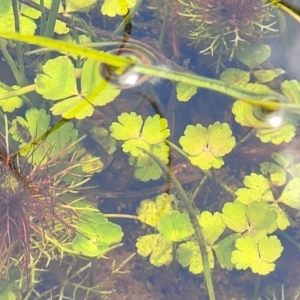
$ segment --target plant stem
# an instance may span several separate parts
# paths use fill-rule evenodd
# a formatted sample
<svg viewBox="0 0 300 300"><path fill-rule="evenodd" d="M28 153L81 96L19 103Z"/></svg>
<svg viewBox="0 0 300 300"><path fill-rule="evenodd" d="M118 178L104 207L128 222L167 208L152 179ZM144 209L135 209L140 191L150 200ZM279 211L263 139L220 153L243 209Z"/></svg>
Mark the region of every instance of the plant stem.
<svg viewBox="0 0 300 300"><path fill-rule="evenodd" d="M18 82L20 86L24 86L28 84L27 81L25 73L25 69L23 55L22 47L20 42L18 40L16 43L17 56L18 66L20 77L20 83ZM12 0L12 4L14 17L15 29L16 32L20 32L20 24L18 3L17 0Z"/></svg>
<svg viewBox="0 0 300 300"><path fill-rule="evenodd" d="M196 197L206 181L208 177L205 175L201 180L197 186L197 187L194 191L191 197L190 202L193 203L194 203L194 201Z"/></svg>
<svg viewBox="0 0 300 300"><path fill-rule="evenodd" d="M267 93L259 93L218 80L192 74L167 70L163 67L155 66L147 66L140 64L135 64L132 59L101 52L91 49L87 49L80 45L72 44L66 42L38 36L31 36L10 32L0 32L0 36L13 39L31 44L49 48L55 50L69 52L102 62L114 67L128 67L132 66L132 71L139 73L184 83L207 89L213 90L244 101L250 101L250 104L260 105L263 100L271 100L266 102L276 109L284 107L284 104L290 108L292 106L288 103L283 103L287 101L286 97L274 91ZM296 105L299 111L299 104ZM274 100L278 101L281 103L274 102Z"/></svg>
<svg viewBox="0 0 300 300"><path fill-rule="evenodd" d="M36 90L36 84L30 84L32 85L25 86L18 89L17 90L13 90L13 89L5 93L1 93L0 96L0 100L4 100L10 98L20 96L25 94Z"/></svg>
<svg viewBox="0 0 300 300"><path fill-rule="evenodd" d="M44 2L44 0L40 0L40 9L41 13L40 22L40 35L43 36L45 35L46 29L46 16L47 18Z"/></svg>
<svg viewBox="0 0 300 300"><path fill-rule="evenodd" d="M54 29L58 13L60 4L60 0L53 0L52 3L49 15L48 16L47 23L45 31L45 36L50 38L53 37L54 33Z"/></svg>
<svg viewBox="0 0 300 300"><path fill-rule="evenodd" d="M188 213L191 222L194 228L195 232L196 239L198 243L200 254L202 258L203 264L203 268L204 276L209 297L210 300L216 300L214 290L209 263L205 240L201 230L201 228L197 218L197 215L190 202L183 188L177 179L162 161L150 152L144 149L139 148L146 153L161 167L165 174L167 174L178 193L180 199L184 205L185 208Z"/></svg>
<svg viewBox="0 0 300 300"><path fill-rule="evenodd" d="M293 238L284 231L278 231L278 234L282 236L283 237L294 246L299 250L300 250L300 244L296 242Z"/></svg>
<svg viewBox="0 0 300 300"><path fill-rule="evenodd" d="M254 289L253 296L253 300L258 300L259 291L260 287L261 279L261 275L257 274L256 276L255 274L255 280Z"/></svg>

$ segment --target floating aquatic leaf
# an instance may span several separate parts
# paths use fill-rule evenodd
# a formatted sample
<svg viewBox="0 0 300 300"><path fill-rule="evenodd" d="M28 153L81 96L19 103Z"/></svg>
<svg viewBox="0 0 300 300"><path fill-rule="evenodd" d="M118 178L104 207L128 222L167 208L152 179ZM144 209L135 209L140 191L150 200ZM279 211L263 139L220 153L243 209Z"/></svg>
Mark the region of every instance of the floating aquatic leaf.
<svg viewBox="0 0 300 300"><path fill-rule="evenodd" d="M106 15L110 17L115 17L116 15L125 16L131 8L133 8L136 3L136 0L104 0L104 3L102 4L101 11L103 15Z"/></svg>
<svg viewBox="0 0 300 300"><path fill-rule="evenodd" d="M137 209L138 219L142 222L151 226L156 227L162 215L171 211L172 211L172 204L175 200L175 196L164 193L162 194L157 196L155 200L155 201L149 199L141 201L139 208Z"/></svg>
<svg viewBox="0 0 300 300"><path fill-rule="evenodd" d="M294 125L292 124L283 124L278 127L268 128L264 128L257 130L257 134L255 135L262 141L260 142L266 143L270 142L276 145L278 145L284 142L289 143L295 135L296 133L296 129Z"/></svg>
<svg viewBox="0 0 300 300"><path fill-rule="evenodd" d="M252 69L256 67L264 62L269 58L271 54L271 47L265 44L255 45L251 45L247 43L240 43L237 49L235 54L239 61L246 65L251 69Z"/></svg>
<svg viewBox="0 0 300 300"><path fill-rule="evenodd" d="M91 128L90 133L94 140L98 142L103 149L104 149L106 153L110 155L114 153L116 150L116 140L111 137L109 132L106 128L102 127L94 126L95 127Z"/></svg>
<svg viewBox="0 0 300 300"><path fill-rule="evenodd" d="M278 202L284 203L286 205L293 208L300 210L300 178L294 178L290 180L285 187L280 197L277 201Z"/></svg>
<svg viewBox="0 0 300 300"><path fill-rule="evenodd" d="M285 72L283 69L279 68L275 69L267 70L258 70L253 72L254 75L258 81L262 83L266 83L271 81L278 77L279 76L285 73Z"/></svg>
<svg viewBox="0 0 300 300"><path fill-rule="evenodd" d="M269 233L273 232L276 228L275 224L276 224L277 217L277 213L274 211L269 203L265 201L254 201L247 205L246 215L250 225L249 231L251 234L255 234L259 230L263 230L265 229Z"/></svg>
<svg viewBox="0 0 300 300"><path fill-rule="evenodd" d="M104 165L100 158L96 157L93 155L89 153L85 153L80 159L82 170L85 174L91 174L100 173L102 170L104 166Z"/></svg>
<svg viewBox="0 0 300 300"><path fill-rule="evenodd" d="M245 188L241 188L237 189L235 193L237 196L236 200L237 200L243 203L248 204L252 202L253 201L259 201L263 200L270 201L274 201L274 198L267 179L262 175L260 174L251 173L250 175L245 176L243 182L245 186Z"/></svg>
<svg viewBox="0 0 300 300"><path fill-rule="evenodd" d="M235 145L235 139L232 135L229 125L225 123L216 122L207 128L203 127L200 123L195 126L189 125L187 126L183 136L181 136L179 142L183 149L183 151L187 153L190 161L194 165L204 170L208 170L212 167L219 169L224 163L222 156L229 153Z"/></svg>
<svg viewBox="0 0 300 300"><path fill-rule="evenodd" d="M300 103L300 83L296 80L286 80L281 83L281 89L283 93L287 98L289 102L294 103Z"/></svg>
<svg viewBox="0 0 300 300"><path fill-rule="evenodd" d="M177 99L182 102L186 102L190 100L197 92L197 87L195 86L180 82L179 81L176 85Z"/></svg>
<svg viewBox="0 0 300 300"><path fill-rule="evenodd" d="M34 143L29 143L37 139L47 132L50 128L50 115L48 115L44 109L39 110L34 108L27 110L25 115L26 119L19 116L14 120L12 121L12 125L10 132L14 140L20 143L20 155L30 157L29 161L35 165L41 165L54 156L72 142L76 141L78 134L76 129L74 129L74 125L70 122L64 124L46 135L44 139L37 145Z"/></svg>
<svg viewBox="0 0 300 300"><path fill-rule="evenodd" d="M178 242L184 240L188 238L194 234L194 230L187 213L181 213L176 210L172 211L162 215L157 226L158 230L163 237L168 241L173 242Z"/></svg>
<svg viewBox="0 0 300 300"><path fill-rule="evenodd" d="M50 108L54 115L62 115L63 118L69 119L73 118L82 119L93 114L94 110L94 106L102 106L114 100L116 96L120 94L120 90L106 82L99 74L99 63L88 59L83 66L81 78L81 92L78 91L75 73L76 73L73 64L69 58L64 56L60 56L56 58L48 60L43 67L43 74L40 74L34 79L37 86L36 92L42 94L45 99L54 100L62 100Z"/></svg>
<svg viewBox="0 0 300 300"><path fill-rule="evenodd" d="M67 0L66 3L65 13L76 12L86 12L90 9L91 9L93 5L98 1L96 0Z"/></svg>
<svg viewBox="0 0 300 300"><path fill-rule="evenodd" d="M278 229L282 230L286 230L287 227L290 226L290 222L288 217L284 210L276 203L278 202L273 202L275 203L271 203L271 206L273 210L277 213L277 220L276 222ZM273 229L276 230L276 228Z"/></svg>
<svg viewBox="0 0 300 300"><path fill-rule="evenodd" d="M118 122L113 122L109 128L111 132L111 136L118 140L122 140L125 141L122 146L124 152L129 153L134 157L149 157L142 149L149 151L153 151L161 156L156 156L165 161L166 159L166 153L169 153L169 148L165 144L161 144L161 146L155 147L151 147L151 145L157 145L161 143L168 138L170 131L167 127L168 125L166 119L162 118L158 115L147 117L143 125L142 117L133 112L129 113L122 113L118 118Z"/></svg>
<svg viewBox="0 0 300 300"><path fill-rule="evenodd" d="M0 100L0 106L4 112L12 112L16 109L22 107L23 103L23 101L20 97L16 96L14 97L12 97L4 99L5 100ZM5 93L9 92L8 91L1 87L0 88L0 94ZM16 90L20 88L19 86L12 86L13 89Z"/></svg>
<svg viewBox="0 0 300 300"><path fill-rule="evenodd" d="M231 270L233 269L233 265L231 261L231 257L232 253L235 249L235 246L234 246L236 239L240 237L241 235L240 233L236 233L234 234L228 235L228 236L219 242L214 246L214 249L218 262L223 269Z"/></svg>
<svg viewBox="0 0 300 300"><path fill-rule="evenodd" d="M249 225L246 215L246 211L247 207L246 205L238 201L233 201L235 202L226 202L224 206L223 205L221 218L227 227L235 231L235 232L239 232L241 233L246 231Z"/></svg>
<svg viewBox="0 0 300 300"><path fill-rule="evenodd" d="M189 242L181 243L179 246L176 251L177 256L177 260L180 265L184 267L189 267L189 271L194 274L199 274L203 272L203 264L201 254L200 256L199 245L194 241L187 241ZM207 250L210 269L214 269L214 258L212 250L209 247Z"/></svg>
<svg viewBox="0 0 300 300"><path fill-rule="evenodd" d="M237 250L234 250L232 254L232 262L237 269L244 269L251 268L253 273L257 273L261 275L267 275L275 269L275 265L274 263L280 256L283 250L280 242L276 236L271 236L269 237L265 236L259 240L257 240L248 236L238 238L235 245Z"/></svg>
<svg viewBox="0 0 300 300"><path fill-rule="evenodd" d="M118 225L108 221L106 217L102 213L98 212L87 212L79 216L79 217L76 223L77 232L78 232L73 240L72 245L73 250L80 252L83 255L91 257L98 256L102 255L108 251L110 247L118 243L122 240L123 235L122 228Z"/></svg>
<svg viewBox="0 0 300 300"><path fill-rule="evenodd" d="M198 220L201 226L201 229L203 233L205 240L207 244L212 246L214 244L224 231L226 227L221 218L221 214L217 212L212 215L209 211L203 211L199 217L198 216Z"/></svg>
<svg viewBox="0 0 300 300"><path fill-rule="evenodd" d="M267 232L270 233L277 229L276 222L277 218L277 214L272 208L272 206L265 201L254 201L246 205L236 200L233 203L229 202L224 205L222 211L223 213L221 217L226 226L235 231L242 233L246 233L247 235L258 236Z"/></svg>
<svg viewBox="0 0 300 300"><path fill-rule="evenodd" d="M244 87L245 86L249 83L250 79L250 72L234 68L228 68L224 71L223 71L219 79L228 83Z"/></svg>
<svg viewBox="0 0 300 300"><path fill-rule="evenodd" d="M172 243L171 243L167 241L159 234L149 234L151 235L142 236L138 239L136 245L138 254L144 257L146 257L150 255L150 263L157 267L159 267L163 265L169 265L172 261Z"/></svg>
<svg viewBox="0 0 300 300"><path fill-rule="evenodd" d="M60 56L54 59L49 59L43 67L43 74L38 74L35 80L36 86L37 84L36 92L42 95L45 99L58 100L73 96L78 94L76 81L75 70L73 64L69 58L64 56Z"/></svg>
<svg viewBox="0 0 300 300"><path fill-rule="evenodd" d="M232 108L232 112L235 116L235 119L239 124L253 128L255 128L256 132L256 136L264 143L270 142L274 144L280 144L284 142L288 143L295 135L296 129L294 125L283 120L278 126L274 126L272 122L276 117L281 118L281 112L277 111L265 113L257 106L253 106L242 101L237 100L234 104ZM246 88L250 90L259 92L263 93L267 93L271 92L270 88L265 85L256 83L254 84L247 84Z"/></svg>

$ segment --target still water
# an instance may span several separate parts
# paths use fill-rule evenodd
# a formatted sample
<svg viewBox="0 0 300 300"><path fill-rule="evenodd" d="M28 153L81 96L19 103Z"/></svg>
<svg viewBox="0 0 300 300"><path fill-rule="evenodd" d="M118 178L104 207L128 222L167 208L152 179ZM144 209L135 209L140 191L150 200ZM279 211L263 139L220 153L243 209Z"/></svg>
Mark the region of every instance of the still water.
<svg viewBox="0 0 300 300"><path fill-rule="evenodd" d="M0 202L1 268L0 299L298 299L300 293L299 278L299 262L300 157L298 153L299 95L299 7L291 0L281 4L260 0L205 0L123 1L105 1L100 3L92 0L80 4L75 1L55 1L46 9L30 1L16 1L29 6L13 7L8 0L0 16L1 52L0 79L1 133L0 157L1 161ZM24 38L22 46L6 33L15 29L23 34L49 37L72 44L81 43L84 49L98 49L98 53L65 47L61 44ZM9 28L9 20L18 18L19 22Z"/></svg>

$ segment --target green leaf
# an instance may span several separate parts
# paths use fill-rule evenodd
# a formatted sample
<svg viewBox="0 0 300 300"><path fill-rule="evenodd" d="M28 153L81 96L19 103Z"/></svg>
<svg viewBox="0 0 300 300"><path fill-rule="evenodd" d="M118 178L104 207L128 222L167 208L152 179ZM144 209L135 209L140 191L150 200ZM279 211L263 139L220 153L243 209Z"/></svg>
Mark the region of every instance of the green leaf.
<svg viewBox="0 0 300 300"><path fill-rule="evenodd" d="M246 231L249 226L249 224L246 216L246 212L247 206L244 204L236 200L237 201L231 202L226 202L224 206L223 205L221 218L227 227L235 231L235 232L239 232L242 233Z"/></svg>
<svg viewBox="0 0 300 300"><path fill-rule="evenodd" d="M92 257L101 255L108 251L111 246L118 243L122 240L123 234L122 229L120 226L108 221L102 213L98 212L85 212L84 214L80 215L76 223L77 234L74 239L72 244L73 250L78 251L83 255Z"/></svg>
<svg viewBox="0 0 300 300"><path fill-rule="evenodd" d="M269 58L271 54L271 47L265 44L255 45L251 45L247 43L239 43L239 45L235 53L235 54L239 61L246 65L251 69L255 68L256 67L264 62Z"/></svg>
<svg viewBox="0 0 300 300"><path fill-rule="evenodd" d="M275 202L271 204L272 209L277 213L277 220L276 222L278 229L282 230L286 230L287 227L290 226L290 222L288 217L286 213L284 211L277 203L278 202ZM277 229L275 227L273 231Z"/></svg>
<svg viewBox="0 0 300 300"><path fill-rule="evenodd" d="M251 268L253 273L257 273L261 275L267 275L275 269L275 265L274 263L280 256L283 249L280 242L276 236L271 236L269 237L265 236L258 241L255 239L247 236L236 239L236 250L233 251L232 256L232 262L237 269L244 269Z"/></svg>
<svg viewBox="0 0 300 300"><path fill-rule="evenodd" d="M226 70L221 73L220 80L221 80L228 83L244 87L245 86L249 83L250 79L250 72L247 72L239 69L231 68L227 68Z"/></svg>
<svg viewBox="0 0 300 300"><path fill-rule="evenodd" d="M72 249L77 252L78 252L82 255L89 257L95 257L103 255L109 250L109 245L105 243L99 243L93 240L94 239L89 239L82 235L78 234L77 234L75 238L73 239L72 244Z"/></svg>
<svg viewBox="0 0 300 300"><path fill-rule="evenodd" d="M180 82L179 81L176 85L176 87L177 99L182 102L186 102L190 100L197 92L197 87L195 86Z"/></svg>
<svg viewBox="0 0 300 300"><path fill-rule="evenodd" d="M189 271L194 274L199 274L203 272L203 264L201 254L200 256L199 245L194 241L187 241L189 242L181 243L179 246L176 251L177 257L176 257L179 264L184 267L189 267ZM214 269L214 258L212 250L209 247L207 250L210 269Z"/></svg>
<svg viewBox="0 0 300 300"><path fill-rule="evenodd" d="M23 103L23 101L20 97L17 96L13 97L7 98L3 100L0 100L0 106L4 112L12 112L16 109L22 107ZM8 92L7 90L1 87L0 88L0 94L4 93L3 94ZM13 89L16 90L20 88L19 86L12 86Z"/></svg>
<svg viewBox="0 0 300 300"><path fill-rule="evenodd" d="M226 227L221 218L221 213L217 212L212 215L209 211L203 211L199 217L198 218L199 223L201 226L205 240L208 244L212 246L214 244L224 231Z"/></svg>
<svg viewBox="0 0 300 300"><path fill-rule="evenodd" d="M296 129L294 125L284 120L277 126L271 123L274 117L281 117L279 111L265 113L257 106L253 106L242 101L237 100L234 104L232 108L232 112L235 116L235 121L242 125L255 128L256 132L256 136L264 143L270 142L277 145L284 142L288 143L295 135ZM271 89L265 85L256 83L254 84L249 84L245 87L252 91L263 93L270 93Z"/></svg>
<svg viewBox="0 0 300 300"><path fill-rule="evenodd" d="M169 151L165 144L161 144L158 148L150 146L159 144L168 138L170 131L167 127L168 125L167 120L157 115L147 117L144 123L143 122L142 117L133 112L130 113L122 113L118 118L118 122L113 122L109 128L111 132L111 136L118 140L122 140L125 141L122 146L124 152L129 153L134 157L146 157L148 156L142 149L155 152L156 149L158 154L160 151L162 155L158 157L165 161L165 155L166 151Z"/></svg>
<svg viewBox="0 0 300 300"><path fill-rule="evenodd" d="M162 176L163 172L161 168L153 158L146 154L145 156L140 156L136 158L131 156L129 159L129 164L135 167L134 173L134 177L142 181L146 182L150 180L157 180ZM150 145L148 150L155 156L160 158L160 160L166 164L168 163L169 155L169 147L165 142L155 145Z"/></svg>
<svg viewBox="0 0 300 300"><path fill-rule="evenodd" d="M131 8L133 8L136 3L136 0L104 0L104 3L102 4L101 11L103 15L106 15L110 17L115 17L116 15L125 16Z"/></svg>
<svg viewBox="0 0 300 300"><path fill-rule="evenodd" d="M37 92L43 95L44 99L55 100L62 100L54 105L51 109L54 115L62 115L63 118L69 119L73 118L82 119L92 115L94 111L94 106L102 106L114 100L119 94L120 90L110 84L100 77L99 70L99 63L92 60L87 60L83 66L81 78L81 92L78 91L76 77L76 71L70 59L64 56L61 56L47 61L43 68L43 74L39 74L35 79L35 83L37 84Z"/></svg>
<svg viewBox="0 0 300 300"><path fill-rule="evenodd" d="M285 73L285 72L283 69L279 68L275 69L267 70L258 70L253 72L254 75L258 81L262 83L266 83L271 81L278 77L279 76Z"/></svg>
<svg viewBox="0 0 300 300"><path fill-rule="evenodd" d="M299 103L300 101L300 83L296 80L286 80L281 83L281 89L284 95L287 97L288 101L288 102L295 103Z"/></svg>
<svg viewBox="0 0 300 300"><path fill-rule="evenodd" d="M11 0L2 0L1 2L1 6L0 17L5 15L11 11L12 5Z"/></svg>
<svg viewBox="0 0 300 300"><path fill-rule="evenodd" d="M175 210L173 211L172 211L162 215L157 226L157 228L160 233L167 241L174 242L178 242L184 240L188 238L194 234L194 230L193 227L190 222L189 217L187 213L180 213L179 211Z"/></svg>
<svg viewBox="0 0 300 300"><path fill-rule="evenodd" d="M233 265L231 261L231 257L232 253L235 249L235 246L234 246L236 239L240 237L242 235L239 233L235 233L230 235L229 235L214 246L214 249L218 262L223 269L231 270L233 269Z"/></svg>
<svg viewBox="0 0 300 300"><path fill-rule="evenodd" d="M43 67L43 74L38 74L35 79L35 82L37 86L36 92L42 95L46 99L59 100L76 95L78 95L76 80L75 71L73 64L69 58L62 56L56 57L58 58L48 60Z"/></svg>
<svg viewBox="0 0 300 300"><path fill-rule="evenodd" d="M269 201L274 201L274 198L267 179L262 175L253 173L249 174L251 175L245 176L245 177L243 182L246 188L241 188L237 189L235 193L237 196L236 200L237 200L243 203L248 204L252 202L253 201L260 201L264 200Z"/></svg>
<svg viewBox="0 0 300 300"><path fill-rule="evenodd" d="M274 228L274 224L276 223L277 218L277 214L266 201L253 201L247 206L246 215L250 225L250 230L253 234L253 231L261 230L265 229L266 230L270 233L270 228Z"/></svg>
<svg viewBox="0 0 300 300"><path fill-rule="evenodd" d="M290 180L285 187L280 197L277 201L283 203L288 206L296 209L300 210L300 178L294 178Z"/></svg>
<svg viewBox="0 0 300 300"><path fill-rule="evenodd" d="M235 145L235 139L232 135L232 131L230 129L228 124L224 123L216 122L208 127L207 129L200 124L198 124L195 126L189 125L187 126L183 136L180 137L179 142L185 152L189 155L188 157L192 164L204 170L208 170L212 167L219 169L224 163L222 156L223 156L231 152L231 151Z"/></svg>
<svg viewBox="0 0 300 300"><path fill-rule="evenodd" d="M27 156L30 162L35 165L42 165L68 146L72 142L76 140L78 135L77 131L72 123L70 122L64 124L60 127L48 133L42 141L37 145L31 142L40 137L48 131L50 122L50 115L48 115L44 109L40 110L33 108L26 111L25 115L26 119L18 116L15 120L12 121L12 127L10 128L10 132L14 140L20 143L19 148L21 149L19 153L23 156ZM71 149L65 153L72 151L72 147Z"/></svg>
<svg viewBox="0 0 300 300"><path fill-rule="evenodd" d="M143 200L140 204L139 208L137 209L138 219L142 222L151 226L156 227L162 215L171 211L172 211L172 203L176 200L174 196L166 193L157 196L155 200L156 201L153 201L149 199Z"/></svg>
<svg viewBox="0 0 300 300"><path fill-rule="evenodd" d="M67 13L74 12L86 12L91 9L93 5L98 1L96 0L67 0L66 3L66 9L65 9Z"/></svg>
<svg viewBox="0 0 300 300"><path fill-rule="evenodd" d="M138 254L144 257L146 257L150 255L150 263L155 266L158 267L165 265L169 265L172 261L172 243L171 243L167 241L159 234L149 234L151 235L142 236L138 239L136 245Z"/></svg>

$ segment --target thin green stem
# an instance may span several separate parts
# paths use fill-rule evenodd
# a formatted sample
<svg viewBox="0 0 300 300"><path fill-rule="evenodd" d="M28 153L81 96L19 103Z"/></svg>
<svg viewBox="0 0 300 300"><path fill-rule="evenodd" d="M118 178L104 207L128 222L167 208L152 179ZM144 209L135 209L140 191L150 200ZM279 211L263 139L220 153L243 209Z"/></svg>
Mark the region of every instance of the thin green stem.
<svg viewBox="0 0 300 300"><path fill-rule="evenodd" d="M60 4L60 0L53 0L52 3L49 15L48 16L47 23L45 31L45 36L51 38L53 37L54 33L54 29L57 18L58 13Z"/></svg>
<svg viewBox="0 0 300 300"><path fill-rule="evenodd" d="M254 289L253 296L253 300L258 300L260 287L261 281L261 275L257 274L254 276L256 276L255 280Z"/></svg>
<svg viewBox="0 0 300 300"><path fill-rule="evenodd" d="M299 250L300 250L300 244L296 242L293 238L284 231L278 231L278 234L282 236L283 237L294 246Z"/></svg>
<svg viewBox="0 0 300 300"><path fill-rule="evenodd" d="M105 217L110 218L124 218L128 219L139 220L137 216L133 215L123 214L104 214Z"/></svg>
<svg viewBox="0 0 300 300"><path fill-rule="evenodd" d="M45 35L46 31L46 20L47 16L44 3L44 0L40 0L40 9L41 13L40 22L40 35L43 36Z"/></svg>
<svg viewBox="0 0 300 300"><path fill-rule="evenodd" d="M20 76L20 86L24 86L28 84L27 81L25 73L25 68L23 54L22 46L20 42L18 40L16 43L17 56L18 68ZM15 29L16 32L20 32L20 28L19 9L19 4L17 0L12 0L12 4L14 17Z"/></svg>
<svg viewBox="0 0 300 300"><path fill-rule="evenodd" d="M163 45L165 40L167 28L169 23L171 10L172 10L171 5L175 5L173 3L169 3L168 5L166 14L165 14L159 38L159 47L161 52L164 53L163 49L164 49Z"/></svg>
<svg viewBox="0 0 300 300"><path fill-rule="evenodd" d="M197 187L194 191L191 197L190 203L191 202L193 204L195 200L196 197L200 191L206 181L208 177L205 175L201 180L197 186Z"/></svg>
<svg viewBox="0 0 300 300"><path fill-rule="evenodd" d="M149 155L161 168L165 174L167 174L175 188L189 216L191 222L194 228L195 232L196 239L198 243L200 254L202 258L203 264L203 268L204 276L209 297L210 300L216 300L214 290L209 263L205 240L201 230L201 228L197 218L197 215L190 202L187 195L184 190L180 183L177 179L163 162L158 158L150 152L144 149L140 148L143 151Z"/></svg>
<svg viewBox="0 0 300 300"><path fill-rule="evenodd" d="M20 88L16 90L11 89L11 90L5 93L1 93L0 96L0 100L4 100L10 98L23 95L25 94L36 90L36 85L34 84L26 86Z"/></svg>
<svg viewBox="0 0 300 300"><path fill-rule="evenodd" d="M280 102L287 102L286 98L283 95L273 91L269 93L258 93L254 91L247 90L247 89L232 85L222 81L188 73L184 73L175 71L166 70L162 68L153 66L146 66L138 64L133 66L133 71L137 71L135 72L145 74L155 77L159 77L173 81L185 83L191 85L198 87L216 91L232 97L238 99L265 100L270 100L274 101L277 100Z"/></svg>
<svg viewBox="0 0 300 300"><path fill-rule="evenodd" d="M0 50L2 53L14 76L19 86L22 86L22 77L13 59L9 53L6 48L7 42L7 41L1 38L0 39Z"/></svg>
<svg viewBox="0 0 300 300"><path fill-rule="evenodd" d="M102 62L114 67L128 67L132 66L132 72L134 71L138 73L145 74L155 77L159 77L173 81L180 82L196 86L202 88L213 90L244 101L257 101L256 105L263 103L262 100L266 101L276 108L281 108L288 104L285 96L274 91L267 93L261 93L233 85L229 84L225 82L188 73L167 70L163 67L157 66L147 66L140 64L135 64L132 59L101 52L93 49L87 49L83 46L38 36L32 36L22 35L11 32L0 32L0 36L13 39L24 42L50 48L56 50L69 52ZM274 102L275 100L281 103Z"/></svg>
<svg viewBox="0 0 300 300"><path fill-rule="evenodd" d="M175 144L168 140L166 140L166 142L169 146L170 144L170 147L177 151L177 152L187 159L189 159L188 155L180 148Z"/></svg>

